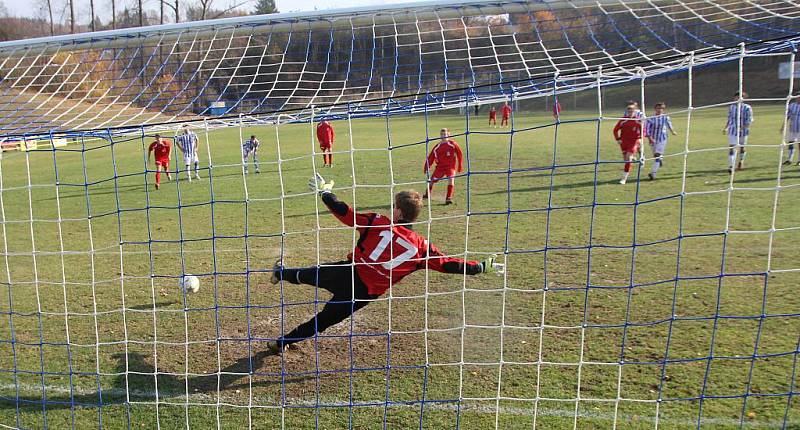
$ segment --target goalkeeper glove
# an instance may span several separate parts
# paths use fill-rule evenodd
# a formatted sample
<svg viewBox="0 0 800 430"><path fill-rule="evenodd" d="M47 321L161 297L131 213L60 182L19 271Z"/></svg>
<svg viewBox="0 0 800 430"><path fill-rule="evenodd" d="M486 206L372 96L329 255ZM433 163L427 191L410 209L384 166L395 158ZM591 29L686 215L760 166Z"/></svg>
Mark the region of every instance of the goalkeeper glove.
<svg viewBox="0 0 800 430"><path fill-rule="evenodd" d="M331 191L334 185L334 181L332 180L328 182L318 173L308 181L308 186L311 191L318 192L320 195Z"/></svg>
<svg viewBox="0 0 800 430"><path fill-rule="evenodd" d="M497 256L492 254L490 257L486 259L481 262L481 273L495 273L501 275L505 273L505 264L496 262Z"/></svg>

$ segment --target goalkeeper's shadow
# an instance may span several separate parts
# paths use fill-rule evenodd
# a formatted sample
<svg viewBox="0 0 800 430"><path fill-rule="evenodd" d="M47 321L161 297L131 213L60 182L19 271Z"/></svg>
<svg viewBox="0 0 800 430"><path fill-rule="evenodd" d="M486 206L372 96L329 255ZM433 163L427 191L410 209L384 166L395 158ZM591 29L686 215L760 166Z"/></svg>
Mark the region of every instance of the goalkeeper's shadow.
<svg viewBox="0 0 800 430"><path fill-rule="evenodd" d="M162 369L157 372L155 366L143 354L129 352L116 354L112 356L117 362L114 375L111 384L104 384L105 379L89 374L79 375L83 378L89 377L95 381L92 385L101 387L89 389L78 386L73 382L72 388L68 385L30 385L18 384L20 394L4 395L0 396L0 409L16 409L21 412L42 413L43 407L48 410L82 408L93 408L124 404L130 401L163 401L168 398L182 400L193 397L205 398L210 395L216 398L218 392L228 391L233 392L239 388L246 389L291 383L314 379L313 375L294 377L254 378L251 383L250 377L268 376L273 374L257 372L272 353L263 351L254 355L241 358L218 372L210 374L186 377L169 373Z"/></svg>

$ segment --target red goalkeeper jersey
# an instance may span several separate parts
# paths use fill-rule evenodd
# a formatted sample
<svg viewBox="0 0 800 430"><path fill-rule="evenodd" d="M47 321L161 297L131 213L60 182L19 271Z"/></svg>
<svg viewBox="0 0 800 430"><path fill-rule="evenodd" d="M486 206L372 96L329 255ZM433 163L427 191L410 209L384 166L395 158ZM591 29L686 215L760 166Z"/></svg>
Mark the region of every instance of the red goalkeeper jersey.
<svg viewBox="0 0 800 430"><path fill-rule="evenodd" d="M501 109L502 115L504 118L508 118L510 115L512 111L512 110L511 106L507 105L504 105Z"/></svg>
<svg viewBox="0 0 800 430"><path fill-rule="evenodd" d="M330 145L333 143L335 135L334 130L331 124L327 122L320 122L317 127L316 132L319 144L322 145Z"/></svg>
<svg viewBox="0 0 800 430"><path fill-rule="evenodd" d="M448 141L439 142L431 151L426 160L426 163L424 167L425 172L435 164L437 170L457 170L457 172L463 171L463 153L458 143L452 140L446 140Z"/></svg>
<svg viewBox="0 0 800 430"><path fill-rule="evenodd" d="M169 141L163 139L152 142L149 146L148 153L153 152L155 153L155 159L158 161L164 160L168 160L170 155L171 145Z"/></svg>
<svg viewBox="0 0 800 430"><path fill-rule="evenodd" d="M355 226L360 235L355 249L347 256L354 264L358 275L367 287L369 294L381 295L393 285L399 282L406 276L418 270L428 268L445 273L474 275L482 272L481 264L476 261L466 261L460 258L446 257L423 237L412 230L408 225L393 225L390 219L378 213L355 213L349 205L338 200L333 193L324 193L323 201L335 217L348 226Z"/></svg>

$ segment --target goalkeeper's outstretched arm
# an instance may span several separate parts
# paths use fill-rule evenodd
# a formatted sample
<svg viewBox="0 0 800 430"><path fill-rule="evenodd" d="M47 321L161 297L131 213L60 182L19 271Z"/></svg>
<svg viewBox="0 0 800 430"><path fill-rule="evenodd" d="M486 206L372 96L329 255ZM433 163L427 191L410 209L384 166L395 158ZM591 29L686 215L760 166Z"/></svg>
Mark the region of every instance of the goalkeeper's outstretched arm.
<svg viewBox="0 0 800 430"><path fill-rule="evenodd" d="M332 181L326 181L321 175L317 174L309 181L309 188L313 191L318 192L323 202L331 213L344 224L350 226L356 226L360 232L362 228L370 225L376 214L363 214L355 213L351 207L346 203L339 200L335 194L331 192L334 182Z"/></svg>
<svg viewBox="0 0 800 430"><path fill-rule="evenodd" d="M430 244L428 248L428 268L444 273L455 274L477 275L483 273L492 273L503 274L505 270L505 265L501 263L496 263L497 257L493 255L482 261L470 261L453 257L448 257L441 253L434 245ZM425 260L420 263L424 266Z"/></svg>

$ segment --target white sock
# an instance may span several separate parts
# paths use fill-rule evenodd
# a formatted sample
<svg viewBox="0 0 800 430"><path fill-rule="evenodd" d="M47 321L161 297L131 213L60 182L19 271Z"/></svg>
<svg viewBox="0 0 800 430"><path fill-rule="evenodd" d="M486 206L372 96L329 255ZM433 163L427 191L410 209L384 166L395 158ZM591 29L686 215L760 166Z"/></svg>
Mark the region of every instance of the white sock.
<svg viewBox="0 0 800 430"><path fill-rule="evenodd" d="M788 159L790 162L793 158L794 152L795 151L794 144L790 144L792 145L789 145L788 150L789 154L788 155Z"/></svg>
<svg viewBox="0 0 800 430"><path fill-rule="evenodd" d="M186 169L188 180L190 183L192 179L191 175L190 166L190 165L187 164L186 167Z"/></svg>
<svg viewBox="0 0 800 430"><path fill-rule="evenodd" d="M732 149L729 154L729 167L732 168L734 167L736 160L736 154L735 150Z"/></svg>
<svg viewBox="0 0 800 430"><path fill-rule="evenodd" d="M651 174L655 175L660 167L661 163L661 157L658 157L656 160L655 159L651 168Z"/></svg>

